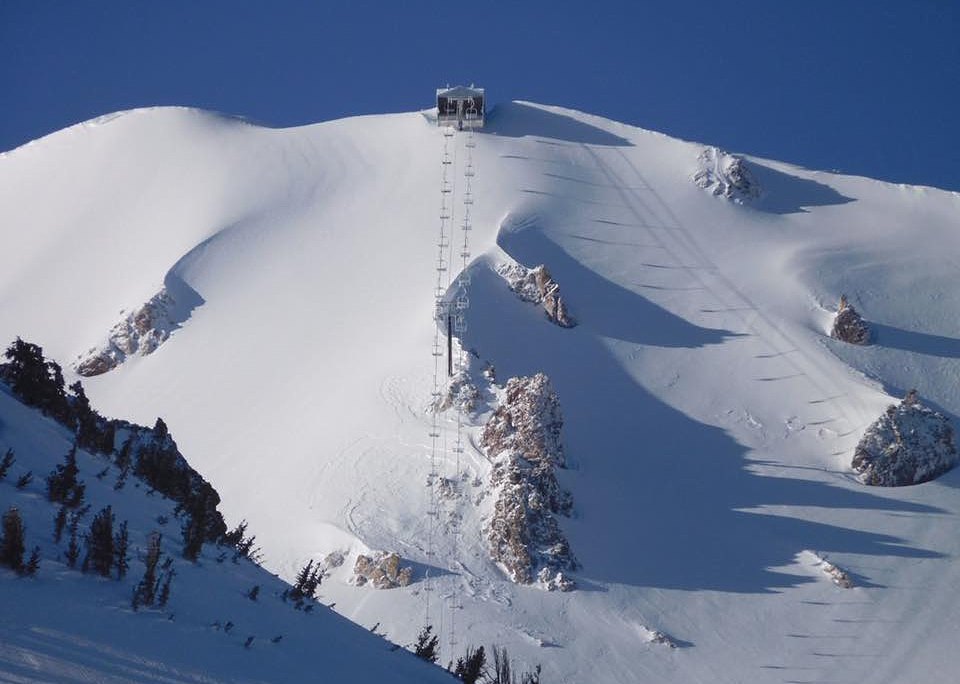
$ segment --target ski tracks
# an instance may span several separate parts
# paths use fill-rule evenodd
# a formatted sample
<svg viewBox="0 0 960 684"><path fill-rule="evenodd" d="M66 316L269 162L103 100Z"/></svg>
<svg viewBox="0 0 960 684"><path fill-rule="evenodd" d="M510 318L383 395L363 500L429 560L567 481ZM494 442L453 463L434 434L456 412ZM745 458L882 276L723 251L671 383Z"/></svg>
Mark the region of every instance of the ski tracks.
<svg viewBox="0 0 960 684"><path fill-rule="evenodd" d="M859 406L854 406L848 394L836 385L825 362L812 356L793 340L741 289L726 276L638 168L620 148L597 148L583 143L582 148L607 180L639 227L645 230L658 249L673 261L672 268L682 271L699 287L691 289L691 296L702 291L717 303L706 311L723 311L737 318L745 331L753 335L766 349L765 353L755 355L758 365L757 381L774 382L802 379L810 386L810 397L802 408L816 407L828 404L834 408L848 427L839 433L832 424L831 430L839 440L854 435L868 423ZM838 416L815 413L803 419L804 426L821 426L834 421ZM836 449L830 456L834 457L840 452L849 449ZM770 370L774 363L778 368Z"/></svg>

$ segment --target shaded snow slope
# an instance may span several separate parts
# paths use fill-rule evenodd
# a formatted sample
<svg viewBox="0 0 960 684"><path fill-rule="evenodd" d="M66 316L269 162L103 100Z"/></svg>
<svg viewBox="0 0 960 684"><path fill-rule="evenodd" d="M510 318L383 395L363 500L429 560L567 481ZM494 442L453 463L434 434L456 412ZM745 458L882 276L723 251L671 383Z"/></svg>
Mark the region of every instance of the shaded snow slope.
<svg viewBox="0 0 960 684"><path fill-rule="evenodd" d="M957 194L810 171L772 161L747 158L763 196L746 206L719 201L690 182L704 147L568 110L514 102L497 107L477 141L471 303L465 344L501 378L545 372L561 400L567 469L558 476L575 501L574 516L559 523L579 562L576 592L560 594L511 584L489 558L483 537L490 466L475 447L462 456L468 494L443 505L464 517L459 545L440 534L429 557L426 481L441 134L419 113L354 118L287 130L266 129L190 110L143 110L63 131L0 158L0 339L21 335L63 359L74 358L104 338L118 319L174 280L201 301L159 349L84 383L100 410L146 422L161 414L196 467L220 490L231 523L245 515L262 543L267 565L289 579L303 557L343 551L348 561L320 590L346 616L404 643L412 639L425 612L424 570L434 564L433 622L441 626L437 605L456 588L465 606L455 614L457 645L503 643L524 663L542 662L549 682L844 680L865 682L950 681L956 625L958 474L896 491L867 490L853 479L849 460L862 433L901 389L913 387L952 418L960 412L960 296L955 292ZM509 290L496 268L508 262L547 267L579 325L561 329ZM381 591L348 584L356 554L395 550L417 570L410 587ZM877 332L874 346L854 349L827 338L833 304L844 292ZM810 560L813 551L848 571L856 588L837 588ZM667 633L679 649L649 641L653 632ZM449 659L449 613L444 612L444 662ZM458 135L455 154L461 171L465 149ZM468 429L474 445L485 416ZM448 453L443 474L458 476Z"/></svg>
<svg viewBox="0 0 960 684"><path fill-rule="evenodd" d="M317 676L337 681L450 682L447 675L319 605L306 614L279 597L290 586L249 561L231 562L228 550L207 544L196 564L181 559L180 519L174 514L175 503L156 494L147 494L147 486L132 476L121 490L113 488L120 471L107 458L78 451L77 460L90 509L79 526L82 535L95 514L110 504L118 524L129 521L130 568L125 579L105 578L68 568L65 558L68 532L58 545L52 539L53 520L58 506L46 500L44 477L63 461L73 442L71 432L14 399L5 385L0 384L0 454L12 447L16 460L6 478L0 482L0 513L16 506L23 518L28 551L36 545L41 548L41 562L36 577L18 577L9 569L0 567L0 680L7 682L80 683L297 682ZM131 596L145 569L142 560L149 533L161 532L164 556L174 559L170 599L165 607L131 610ZM16 480L28 470L34 473L33 482L23 489L14 488ZM260 587L256 602L245 596L255 586Z"/></svg>

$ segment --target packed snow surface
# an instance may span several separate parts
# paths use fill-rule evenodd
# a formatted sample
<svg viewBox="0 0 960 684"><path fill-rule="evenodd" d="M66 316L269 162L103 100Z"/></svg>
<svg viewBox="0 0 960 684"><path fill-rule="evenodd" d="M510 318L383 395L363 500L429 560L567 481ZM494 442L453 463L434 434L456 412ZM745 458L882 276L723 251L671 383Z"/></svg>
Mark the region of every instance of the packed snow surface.
<svg viewBox="0 0 960 684"><path fill-rule="evenodd" d="M476 139L468 347L477 370L492 362L499 381L544 371L561 401L566 469L558 473L576 506L559 525L581 565L573 593L512 584L490 559L482 531L490 509L488 461L475 447L441 458L441 472L461 482L461 494L444 500L444 515L461 514L460 536L427 533L433 313L442 134L420 113L359 117L281 131L188 109L137 110L69 128L0 157L0 340L23 336L66 364L101 342L120 319L165 288L187 294L192 307L160 348L83 382L98 410L147 424L162 415L189 460L218 488L230 524L247 517L271 569L290 579L303 559L341 552L347 560L319 590L346 617L409 644L428 611L424 576L431 567L430 618L443 635L443 663L471 644L503 644L522 665L544 664L544 682L949 682L958 670L960 476L954 471L923 485L879 491L856 482L849 465L862 431L907 387L954 420L960 408L960 293L956 287L958 194L812 171L768 160L745 158L762 195L742 206L704 192L692 181L703 146L560 108L513 102L496 107ZM497 269L511 263L550 269L579 325L562 329L510 291ZM356 555L395 551L416 569L410 586L381 591L349 582ZM871 324L874 344L861 349L828 339L833 304L843 292ZM811 548L850 574L853 589L838 588L810 559ZM464 135L456 135L454 167L463 173ZM485 416L476 415L467 428L474 445ZM449 644L453 592L464 608L452 611L456 647Z"/></svg>

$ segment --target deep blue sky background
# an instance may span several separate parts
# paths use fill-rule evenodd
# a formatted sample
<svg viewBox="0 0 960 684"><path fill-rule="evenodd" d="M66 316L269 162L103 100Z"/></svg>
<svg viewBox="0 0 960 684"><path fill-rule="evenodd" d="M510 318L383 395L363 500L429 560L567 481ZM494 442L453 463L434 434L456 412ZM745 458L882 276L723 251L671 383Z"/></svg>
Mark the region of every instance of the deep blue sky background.
<svg viewBox="0 0 960 684"><path fill-rule="evenodd" d="M159 104L191 105L241 115L272 125L288 126L358 114L413 110L430 105L437 85L473 81L487 88L491 102L518 99L564 105L677 136L813 167L960 190L960 3L955 0L775 0L587 2L497 1L482 3L373 1L115 0L0 0L0 151L70 124L116 110Z"/></svg>

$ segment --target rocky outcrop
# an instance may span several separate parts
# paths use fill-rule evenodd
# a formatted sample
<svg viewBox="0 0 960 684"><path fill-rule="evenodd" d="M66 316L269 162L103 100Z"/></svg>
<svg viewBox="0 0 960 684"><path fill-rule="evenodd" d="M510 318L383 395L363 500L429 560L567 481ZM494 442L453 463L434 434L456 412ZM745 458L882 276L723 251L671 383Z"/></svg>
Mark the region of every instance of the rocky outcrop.
<svg viewBox="0 0 960 684"><path fill-rule="evenodd" d="M698 157L698 168L692 179L697 186L710 192L714 195L742 204L758 198L761 193L759 185L753 177L745 161L741 158L712 146L704 149Z"/></svg>
<svg viewBox="0 0 960 684"><path fill-rule="evenodd" d="M496 495L493 514L485 529L492 558L502 566L512 581L527 584L537 581L546 589L568 591L575 585L563 572L577 569L578 564L559 526L556 515L569 515L572 505L571 495L560 487L554 470L564 467L565 460L560 438L562 420L558 399L546 375L539 373L531 377L512 378L507 382L504 401L493 413L481 434L481 444L493 464L491 483Z"/></svg>
<svg viewBox="0 0 960 684"><path fill-rule="evenodd" d="M870 343L870 329L859 314L848 301L845 295L841 295L837 313L830 333L831 337L851 344L866 345Z"/></svg>
<svg viewBox="0 0 960 684"><path fill-rule="evenodd" d="M175 301L164 287L144 305L126 316L113 327L102 345L91 349L76 362L75 367L78 374L85 377L100 375L115 368L125 361L127 357L135 355L145 356L156 350L177 326L173 313Z"/></svg>
<svg viewBox="0 0 960 684"><path fill-rule="evenodd" d="M506 281L511 290L516 293L521 300L542 305L546 315L549 320L561 327L570 328L575 326L576 322L567 309L566 303L560 294L560 286L552 278L546 267L542 265L529 269L519 264L503 264L496 270Z"/></svg>
<svg viewBox="0 0 960 684"><path fill-rule="evenodd" d="M481 396L477 387L473 383L467 370L459 370L451 377L444 392L434 403L434 409L442 412L454 407L465 414L472 414L476 409Z"/></svg>
<svg viewBox="0 0 960 684"><path fill-rule="evenodd" d="M371 556L361 554L357 557L354 568L354 583L358 586L363 586L369 583L376 589L390 589L407 586L412 582L413 568L409 566L401 568L401 558L397 553L380 551Z"/></svg>
<svg viewBox="0 0 960 684"><path fill-rule="evenodd" d="M856 448L852 465L863 484L881 486L900 486L916 484L931 480L952 468L958 462L952 426L946 417L919 403L915 389L911 390L899 405L890 405L879 419L869 426Z"/></svg>

